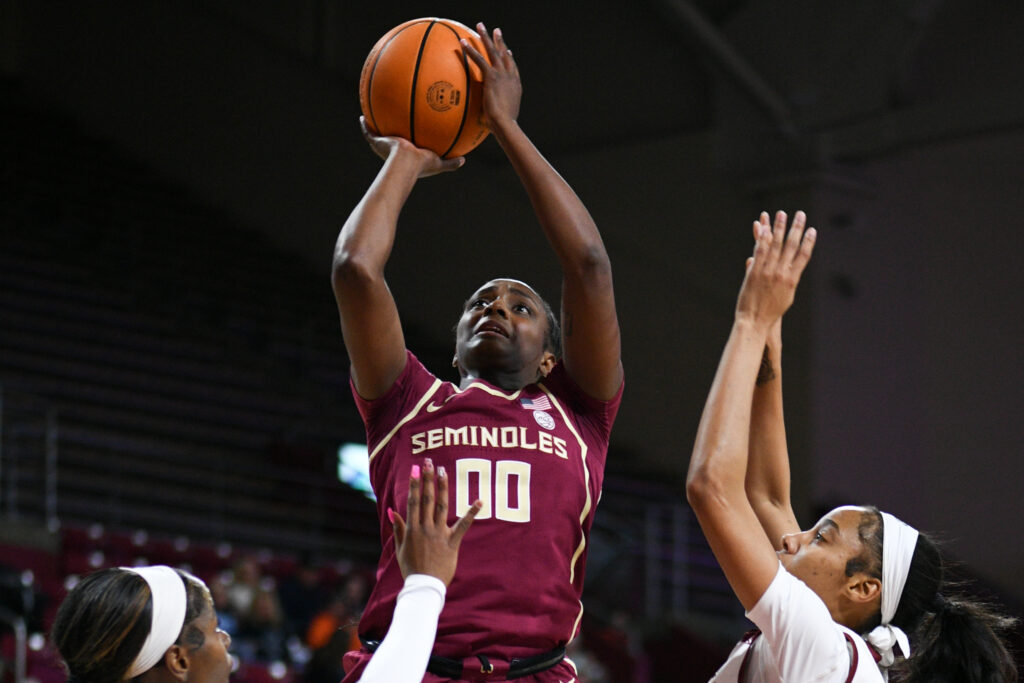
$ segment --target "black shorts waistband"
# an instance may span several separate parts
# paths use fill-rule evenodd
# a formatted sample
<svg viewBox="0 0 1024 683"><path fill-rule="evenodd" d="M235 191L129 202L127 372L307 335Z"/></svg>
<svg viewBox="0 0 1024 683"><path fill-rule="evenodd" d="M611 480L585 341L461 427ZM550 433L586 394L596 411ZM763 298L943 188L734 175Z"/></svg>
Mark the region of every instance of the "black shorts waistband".
<svg viewBox="0 0 1024 683"><path fill-rule="evenodd" d="M553 667L562 661L565 655L565 646L560 646L550 651L524 658L513 658L507 662L491 658L480 654L461 660L431 654L426 670L438 676L454 679L489 680L511 680L541 672ZM372 640L361 640L363 647L370 653L375 652L380 645L380 641Z"/></svg>

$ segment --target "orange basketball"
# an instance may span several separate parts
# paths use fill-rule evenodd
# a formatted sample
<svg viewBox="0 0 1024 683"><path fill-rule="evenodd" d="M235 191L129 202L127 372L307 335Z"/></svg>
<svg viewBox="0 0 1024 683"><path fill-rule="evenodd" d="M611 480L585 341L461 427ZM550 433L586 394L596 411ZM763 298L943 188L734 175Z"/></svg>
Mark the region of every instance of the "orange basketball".
<svg viewBox="0 0 1024 683"><path fill-rule="evenodd" d="M463 37L482 54L486 55L478 34L459 22L436 18L420 18L403 23L386 33L371 50L363 66L359 85L360 103L368 127L377 134L402 137L445 158L462 156L480 144L489 132L482 115L482 75L478 66L464 54L459 41Z"/></svg>

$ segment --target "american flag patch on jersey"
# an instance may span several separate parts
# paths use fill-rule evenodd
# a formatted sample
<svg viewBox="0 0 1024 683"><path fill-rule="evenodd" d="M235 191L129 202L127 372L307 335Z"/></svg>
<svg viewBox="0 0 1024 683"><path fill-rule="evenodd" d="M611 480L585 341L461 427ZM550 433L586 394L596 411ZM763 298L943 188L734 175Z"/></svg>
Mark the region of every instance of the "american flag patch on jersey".
<svg viewBox="0 0 1024 683"><path fill-rule="evenodd" d="M529 398L520 398L520 401L524 409L533 410L541 410L543 411L550 410L552 407L547 396L541 396L533 399Z"/></svg>

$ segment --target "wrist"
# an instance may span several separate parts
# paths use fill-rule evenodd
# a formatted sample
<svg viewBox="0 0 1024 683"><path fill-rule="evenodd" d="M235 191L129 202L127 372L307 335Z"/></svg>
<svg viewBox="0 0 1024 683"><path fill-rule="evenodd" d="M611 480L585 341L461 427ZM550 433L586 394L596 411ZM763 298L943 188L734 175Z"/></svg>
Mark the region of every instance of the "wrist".
<svg viewBox="0 0 1024 683"><path fill-rule="evenodd" d="M499 143L503 145L510 136L522 132L518 125L517 119L511 118L505 119L490 119L489 126L492 134Z"/></svg>
<svg viewBox="0 0 1024 683"><path fill-rule="evenodd" d="M405 178L414 183L428 166L429 161L420 150L407 141L391 146L385 165L391 174Z"/></svg>
<svg viewBox="0 0 1024 683"><path fill-rule="evenodd" d="M733 328L745 337L752 337L761 340L763 345L767 345L769 336L770 323L760 320L755 316L745 313L737 312L735 318Z"/></svg>

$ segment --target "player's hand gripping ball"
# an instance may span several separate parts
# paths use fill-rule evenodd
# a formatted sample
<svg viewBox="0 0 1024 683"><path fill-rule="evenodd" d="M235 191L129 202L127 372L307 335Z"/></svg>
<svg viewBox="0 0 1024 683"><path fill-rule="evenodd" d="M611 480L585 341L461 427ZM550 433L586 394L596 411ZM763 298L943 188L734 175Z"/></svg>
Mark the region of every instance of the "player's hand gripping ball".
<svg viewBox="0 0 1024 683"><path fill-rule="evenodd" d="M478 66L464 54L459 41L464 38L483 55L487 54L477 33L459 22L436 18L421 18L408 21L388 31L371 50L363 66L359 87L360 103L368 128L377 135L403 137L419 147L429 149L446 159L464 155L482 142L489 132L482 114L482 74Z"/></svg>

